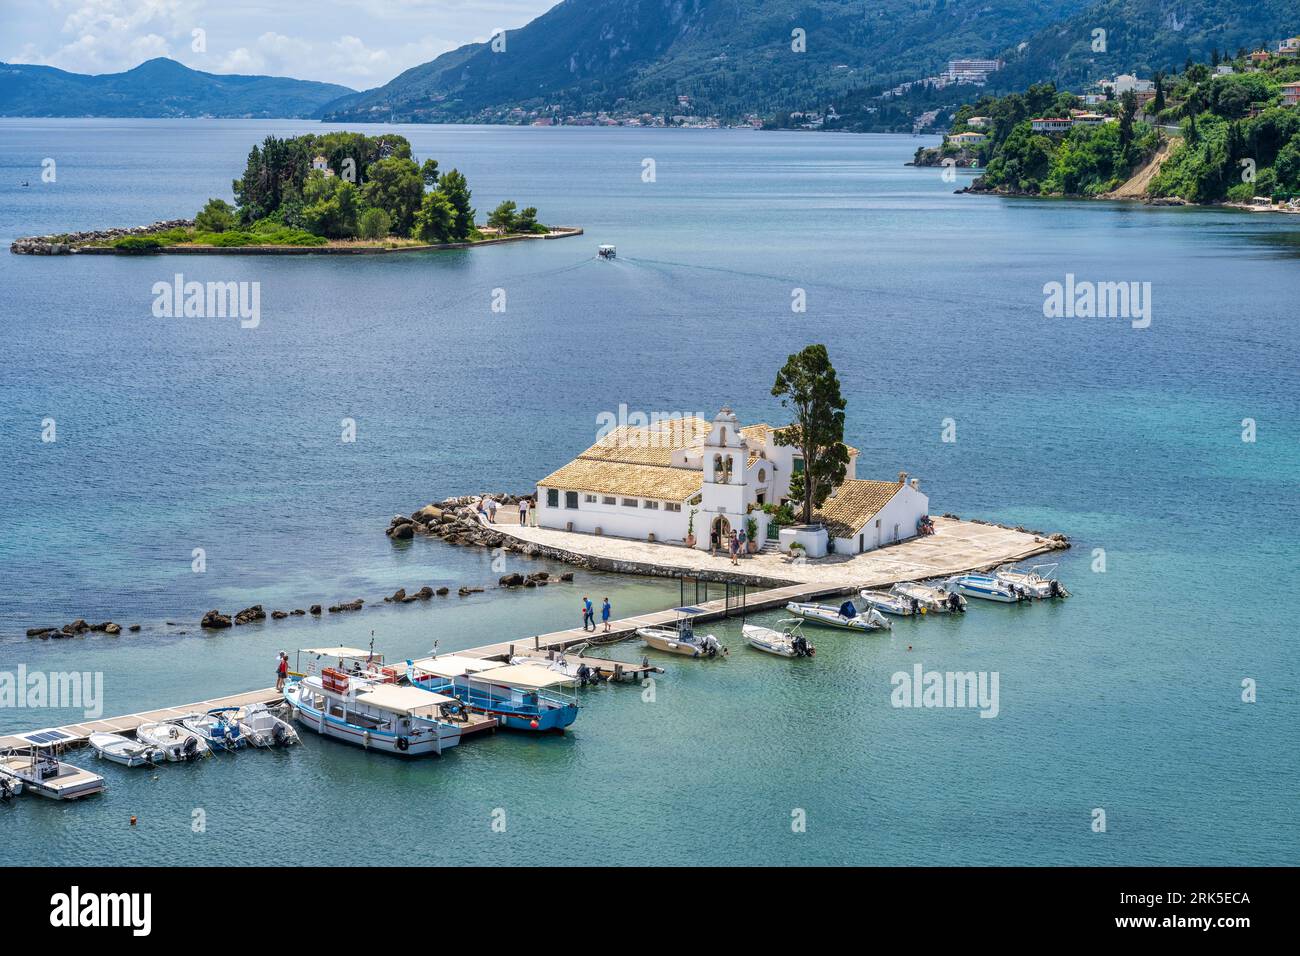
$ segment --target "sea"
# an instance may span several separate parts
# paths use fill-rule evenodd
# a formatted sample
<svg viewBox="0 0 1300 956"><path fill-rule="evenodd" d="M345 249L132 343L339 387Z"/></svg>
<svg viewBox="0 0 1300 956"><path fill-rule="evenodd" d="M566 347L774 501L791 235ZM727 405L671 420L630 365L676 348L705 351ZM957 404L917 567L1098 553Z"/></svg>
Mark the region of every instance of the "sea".
<svg viewBox="0 0 1300 956"><path fill-rule="evenodd" d="M606 653L663 666L652 685L587 688L576 724L562 737L500 732L427 760L401 760L305 734L302 747L136 771L69 754L109 780L106 794L66 806L27 795L0 806L4 864L614 864L618 865L1293 864L1300 858L1296 588L1300 523L1300 218L1223 209L958 195L973 173L906 165L926 137L753 131L373 125L467 176L480 217L508 198L584 235L464 250L379 256L0 256L0 677L84 675L105 717L269 686L278 651L325 645L373 646L393 661L576 626L581 598L610 599L617 617L693 601L678 581L577 571L574 582L511 592L492 587L502 574L566 568L425 539L394 543L383 534L391 516L455 494L525 491L591 443L608 414L712 415L728 404L745 423L789 420L771 385L788 355L825 343L847 399L846 439L861 450L858 477L917 476L935 511L1069 535L1071 549L1052 556L1072 598L1027 606L980 605L961 616L901 620L884 636L812 630L816 658L788 662L745 646L739 617L707 625L731 650L726 659L693 662L625 644ZM229 200L250 148L265 138L333 129L312 121L0 119L0 239L191 217L211 196ZM155 316L155 285L181 281L258 283L260 320ZM977 674L999 690L995 717L968 706L898 706L900 681L921 672ZM1053 314L1050 290L1087 284L1140 294L1146 316ZM201 632L205 610L302 608L362 597L379 607ZM0 699L0 734L82 720L87 706L35 706L13 693ZM41 641L24 631L81 619L122 623L123 633ZM392 607L381 595L447 585L448 597Z"/></svg>

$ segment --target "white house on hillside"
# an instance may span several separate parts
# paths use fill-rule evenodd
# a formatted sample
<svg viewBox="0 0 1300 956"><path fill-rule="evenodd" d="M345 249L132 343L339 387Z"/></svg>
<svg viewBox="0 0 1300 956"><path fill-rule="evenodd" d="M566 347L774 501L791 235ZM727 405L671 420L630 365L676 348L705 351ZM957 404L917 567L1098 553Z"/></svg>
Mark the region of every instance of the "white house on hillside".
<svg viewBox="0 0 1300 956"><path fill-rule="evenodd" d="M724 542L732 530L741 530L752 517L758 542L766 541L770 516L760 510L762 505L788 501L791 478L802 470L803 462L797 447L777 445L772 425L741 426L731 409L724 407L711 423L700 418L681 418L645 427L622 426L610 432L568 464L538 482L536 521L542 527L665 542L683 542L692 526L698 548L708 549L713 529ZM858 451L850 446L846 479L815 517L825 525L838 553L856 553L916 535L917 520L928 512L928 498L902 474L897 482L856 480Z"/></svg>

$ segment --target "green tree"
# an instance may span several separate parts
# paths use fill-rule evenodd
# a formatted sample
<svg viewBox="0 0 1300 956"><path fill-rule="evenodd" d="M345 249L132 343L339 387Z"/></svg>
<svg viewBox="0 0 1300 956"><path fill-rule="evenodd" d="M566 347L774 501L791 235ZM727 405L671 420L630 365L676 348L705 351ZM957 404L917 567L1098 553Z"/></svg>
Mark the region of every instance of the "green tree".
<svg viewBox="0 0 1300 956"><path fill-rule="evenodd" d="M211 198L203 208L195 215L195 228L200 231L220 233L232 228L235 223L235 211L228 203L218 198Z"/></svg>
<svg viewBox="0 0 1300 956"><path fill-rule="evenodd" d="M303 190L303 203L302 218L306 229L314 234L331 238L348 238L356 235L360 208L359 193L355 186L336 177L327 177L315 170L308 178Z"/></svg>
<svg viewBox="0 0 1300 956"><path fill-rule="evenodd" d="M456 213L452 236L458 240L463 240L468 238L475 225L475 211L470 204L471 194L466 178L455 168L439 177L439 191L450 202Z"/></svg>
<svg viewBox="0 0 1300 956"><path fill-rule="evenodd" d="M833 489L844 481L850 456L843 440L846 401L841 394L838 379L824 345L814 344L791 356L777 375L771 395L781 398L781 406L793 409L795 420L793 424L774 433L778 445L798 447L804 461L802 505L803 523L811 523L814 510L822 505Z"/></svg>
<svg viewBox="0 0 1300 956"><path fill-rule="evenodd" d="M440 191L434 191L426 194L414 219L413 237L423 242L430 243L441 243L451 241L456 238L457 211L448 198Z"/></svg>
<svg viewBox="0 0 1300 956"><path fill-rule="evenodd" d="M425 186L430 187L436 186L439 174L438 169L439 165L437 160L431 158L425 160L421 167L421 175Z"/></svg>
<svg viewBox="0 0 1300 956"><path fill-rule="evenodd" d="M488 225L494 227L504 234L516 231L517 217L517 204L511 200L506 200L499 204L489 215L487 221Z"/></svg>
<svg viewBox="0 0 1300 956"><path fill-rule="evenodd" d="M368 239L381 239L387 236L391 229L391 220L387 213L381 209L370 207L363 212L358 221L358 232L361 237Z"/></svg>
<svg viewBox="0 0 1300 956"><path fill-rule="evenodd" d="M394 156L372 163L367 171L367 180L362 189L362 198L365 204L384 210L390 218L392 231L403 236L410 235L416 214L424 197L424 182L417 164L411 158Z"/></svg>

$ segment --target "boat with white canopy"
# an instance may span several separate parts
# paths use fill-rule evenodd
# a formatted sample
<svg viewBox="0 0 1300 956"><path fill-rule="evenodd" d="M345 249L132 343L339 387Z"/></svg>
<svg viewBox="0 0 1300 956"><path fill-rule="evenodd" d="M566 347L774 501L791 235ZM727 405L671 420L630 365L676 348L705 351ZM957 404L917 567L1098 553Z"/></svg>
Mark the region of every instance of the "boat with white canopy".
<svg viewBox="0 0 1300 956"><path fill-rule="evenodd" d="M693 618L705 612L698 607L680 607L674 609L678 617L675 623L669 626L649 626L637 628L636 633L647 645L658 650L694 658L726 656L727 650L713 634L696 635L693 624Z"/></svg>
<svg viewBox="0 0 1300 956"><path fill-rule="evenodd" d="M500 725L513 729L531 731L562 731L574 722L579 710L575 696L563 689L577 683L575 677L536 661L512 664L454 655L447 655L408 662L408 678L413 686L432 692L455 697L471 711L495 717Z"/></svg>
<svg viewBox="0 0 1300 956"><path fill-rule="evenodd" d="M879 611L870 606L865 613L859 611L852 601L846 601L839 606L794 602L788 603L785 609L805 620L818 624L861 632L893 629L890 621Z"/></svg>
<svg viewBox="0 0 1300 956"><path fill-rule="evenodd" d="M993 573L997 580L1037 599L1063 598L1069 596L1069 592L1056 577L1057 563L1030 566L1025 568L1010 564L1001 566Z"/></svg>

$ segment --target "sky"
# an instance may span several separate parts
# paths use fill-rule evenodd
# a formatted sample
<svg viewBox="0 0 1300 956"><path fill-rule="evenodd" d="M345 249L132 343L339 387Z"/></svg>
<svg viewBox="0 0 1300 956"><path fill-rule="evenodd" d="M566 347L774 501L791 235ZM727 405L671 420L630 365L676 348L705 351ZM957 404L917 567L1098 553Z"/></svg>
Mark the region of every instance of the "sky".
<svg viewBox="0 0 1300 956"><path fill-rule="evenodd" d="M331 82L362 90L382 85L403 71L466 43L487 40L495 29L516 29L556 4L559 0L0 0L0 61L47 65L77 73L111 73L129 69L148 59L164 55L206 72L265 74Z"/></svg>

